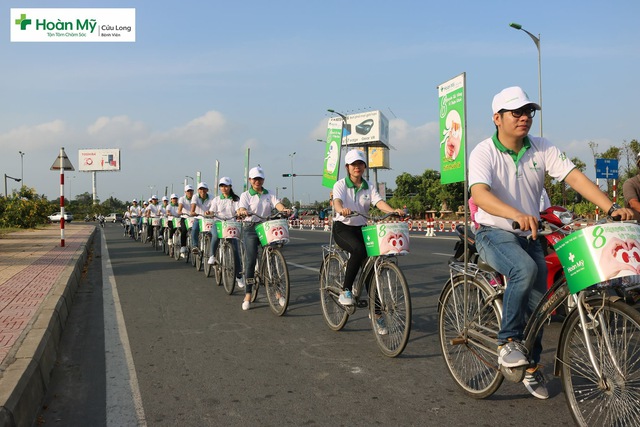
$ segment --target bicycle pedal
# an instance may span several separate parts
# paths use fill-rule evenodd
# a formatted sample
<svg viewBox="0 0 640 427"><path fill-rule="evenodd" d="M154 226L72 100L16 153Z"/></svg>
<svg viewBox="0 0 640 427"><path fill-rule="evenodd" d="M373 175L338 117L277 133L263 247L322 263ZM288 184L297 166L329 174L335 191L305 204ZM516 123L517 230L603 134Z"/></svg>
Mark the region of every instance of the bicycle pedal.
<svg viewBox="0 0 640 427"><path fill-rule="evenodd" d="M366 300L358 300L356 303L357 307L360 308L367 308L368 306L368 301Z"/></svg>

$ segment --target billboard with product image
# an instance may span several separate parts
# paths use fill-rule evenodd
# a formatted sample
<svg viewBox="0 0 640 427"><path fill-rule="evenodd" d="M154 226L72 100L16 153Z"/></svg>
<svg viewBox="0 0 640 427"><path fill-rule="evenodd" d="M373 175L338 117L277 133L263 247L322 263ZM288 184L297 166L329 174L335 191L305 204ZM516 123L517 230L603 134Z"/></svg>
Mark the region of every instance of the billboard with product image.
<svg viewBox="0 0 640 427"><path fill-rule="evenodd" d="M91 172L96 171L120 171L121 162L120 161L120 149L79 149L78 170L81 171Z"/></svg>

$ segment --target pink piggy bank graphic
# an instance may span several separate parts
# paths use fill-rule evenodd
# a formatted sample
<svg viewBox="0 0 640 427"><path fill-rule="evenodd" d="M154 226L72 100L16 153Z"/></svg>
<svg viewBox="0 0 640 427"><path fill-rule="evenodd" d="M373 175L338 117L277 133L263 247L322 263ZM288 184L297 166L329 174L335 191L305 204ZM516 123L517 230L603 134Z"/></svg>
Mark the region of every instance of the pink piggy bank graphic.
<svg viewBox="0 0 640 427"><path fill-rule="evenodd" d="M271 227L268 231L268 240L269 242L274 241L279 241L289 237L286 229L282 226L273 226L275 227Z"/></svg>
<svg viewBox="0 0 640 427"><path fill-rule="evenodd" d="M607 243L603 249L601 254L600 265L606 278L612 278L619 275L623 276L631 274L640 274L640 248L638 242L629 239L623 240L616 238L612 238Z"/></svg>
<svg viewBox="0 0 640 427"><path fill-rule="evenodd" d="M225 231L225 238L238 238L239 234L239 231L237 227L233 226L228 226Z"/></svg>
<svg viewBox="0 0 640 427"><path fill-rule="evenodd" d="M391 231L382 238L380 242L380 254L401 253L407 253L409 249L409 238L404 233Z"/></svg>

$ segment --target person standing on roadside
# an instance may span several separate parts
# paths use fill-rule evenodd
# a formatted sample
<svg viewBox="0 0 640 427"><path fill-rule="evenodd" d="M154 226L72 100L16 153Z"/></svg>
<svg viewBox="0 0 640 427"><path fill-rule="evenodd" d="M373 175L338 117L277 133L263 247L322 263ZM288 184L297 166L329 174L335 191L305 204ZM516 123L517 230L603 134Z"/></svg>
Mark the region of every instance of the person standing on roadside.
<svg viewBox="0 0 640 427"><path fill-rule="evenodd" d="M558 180L567 182L570 186L609 215L620 216L623 220L632 218L632 212L615 204L558 149L546 139L529 135L535 113L542 108L530 100L521 87L509 87L494 96L492 104L493 118L497 133L477 144L469 158L469 187L478 211L475 217L479 227L476 233L476 246L482 258L498 272L508 277L508 283L503 298L503 309L501 326L498 336L498 364L508 368L528 366L523 382L528 391L537 398L546 400L549 396L539 362L542 350L542 329L536 339L531 356L521 342L526 322L546 291L547 268L542 247L537 237L541 196L544 184L545 173ZM520 230L513 230L513 222L519 223Z"/></svg>

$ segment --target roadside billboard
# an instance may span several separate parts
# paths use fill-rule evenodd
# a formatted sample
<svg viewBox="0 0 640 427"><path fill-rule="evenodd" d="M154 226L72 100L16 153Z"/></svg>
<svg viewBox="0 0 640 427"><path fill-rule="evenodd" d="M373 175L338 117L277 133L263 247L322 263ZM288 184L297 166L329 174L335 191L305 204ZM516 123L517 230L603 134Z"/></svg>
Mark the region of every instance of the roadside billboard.
<svg viewBox="0 0 640 427"><path fill-rule="evenodd" d="M101 171L120 171L121 162L120 161L120 149L81 149L79 152L79 158L78 162L79 166L78 170L86 172Z"/></svg>
<svg viewBox="0 0 640 427"><path fill-rule="evenodd" d="M389 126L388 119L379 110L367 112L347 115L347 121L346 126L348 131L346 138L346 145L359 145L363 144L388 146L389 142Z"/></svg>

